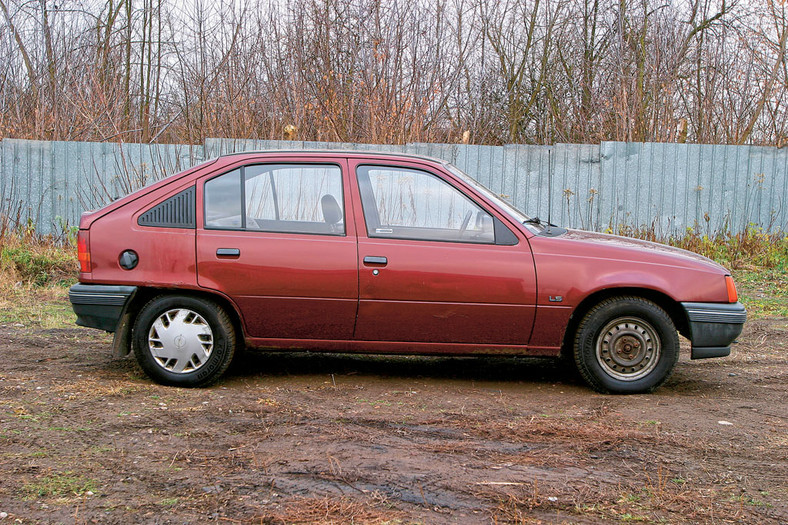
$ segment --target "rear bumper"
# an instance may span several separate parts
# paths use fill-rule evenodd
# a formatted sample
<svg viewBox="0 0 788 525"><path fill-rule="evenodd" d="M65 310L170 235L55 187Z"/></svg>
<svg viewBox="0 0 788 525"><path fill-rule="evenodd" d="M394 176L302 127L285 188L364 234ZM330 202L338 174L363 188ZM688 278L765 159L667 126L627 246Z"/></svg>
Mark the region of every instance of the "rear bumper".
<svg viewBox="0 0 788 525"><path fill-rule="evenodd" d="M730 304L710 303L682 303L689 321L690 338L692 343L692 359L699 359L726 356L730 354L730 345L742 331L746 318L746 311L743 305L739 302Z"/></svg>
<svg viewBox="0 0 788 525"><path fill-rule="evenodd" d="M114 332L122 315L125 306L136 291L137 287L127 286L83 284L79 283L72 286L69 291L69 299L77 318L76 325L100 329L110 332Z"/></svg>

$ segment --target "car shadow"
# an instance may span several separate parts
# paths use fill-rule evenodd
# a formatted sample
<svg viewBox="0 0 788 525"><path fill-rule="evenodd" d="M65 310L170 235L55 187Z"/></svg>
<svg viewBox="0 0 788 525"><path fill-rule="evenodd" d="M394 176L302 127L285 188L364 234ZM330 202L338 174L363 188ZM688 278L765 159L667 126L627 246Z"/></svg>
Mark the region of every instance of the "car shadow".
<svg viewBox="0 0 788 525"><path fill-rule="evenodd" d="M417 356L321 353L301 351L274 352L268 351L248 350L237 358L226 377L237 378L261 376L352 375L362 375L392 378L427 378L506 381L522 381L548 383L583 384L572 367L556 359L550 358L487 356L475 357Z"/></svg>

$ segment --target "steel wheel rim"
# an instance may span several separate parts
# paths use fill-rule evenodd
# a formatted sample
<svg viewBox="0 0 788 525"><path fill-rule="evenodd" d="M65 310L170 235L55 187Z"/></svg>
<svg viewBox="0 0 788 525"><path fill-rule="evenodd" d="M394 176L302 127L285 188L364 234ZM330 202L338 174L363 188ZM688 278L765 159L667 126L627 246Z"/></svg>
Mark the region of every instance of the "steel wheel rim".
<svg viewBox="0 0 788 525"><path fill-rule="evenodd" d="M148 337L148 348L157 365L169 372L179 374L184 374L196 371L207 363L213 350L214 343L213 334L210 326L201 315L191 310L185 308L169 309L160 315L151 326Z"/></svg>
<svg viewBox="0 0 788 525"><path fill-rule="evenodd" d="M643 378L653 371L658 364L661 353L661 343L656 331L652 325L642 319L633 317L622 317L610 321L598 335L596 345L596 355L598 363L606 374L616 379L624 381L633 381Z"/></svg>

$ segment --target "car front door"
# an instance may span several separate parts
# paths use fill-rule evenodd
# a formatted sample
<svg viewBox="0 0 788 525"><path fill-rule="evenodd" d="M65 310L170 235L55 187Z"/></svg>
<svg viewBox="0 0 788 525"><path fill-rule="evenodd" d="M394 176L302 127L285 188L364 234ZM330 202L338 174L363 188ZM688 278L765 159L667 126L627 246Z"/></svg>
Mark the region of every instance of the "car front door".
<svg viewBox="0 0 788 525"><path fill-rule="evenodd" d="M357 219L360 299L355 334L356 340L507 345L524 345L528 343L534 319L536 286L533 258L526 239L505 226L496 213L476 202L467 188L463 189L446 174L414 163L381 163L359 160L350 160L350 171L356 175L354 191L359 193L364 213L356 212Z"/></svg>
<svg viewBox="0 0 788 525"><path fill-rule="evenodd" d="M347 165L345 160L311 158L308 162L297 158L243 165L199 185L198 202L203 210L197 233L197 269L199 285L225 293L238 305L249 335L256 338L293 339L352 339L358 299L357 249L354 223L346 220L347 177L343 175Z"/></svg>

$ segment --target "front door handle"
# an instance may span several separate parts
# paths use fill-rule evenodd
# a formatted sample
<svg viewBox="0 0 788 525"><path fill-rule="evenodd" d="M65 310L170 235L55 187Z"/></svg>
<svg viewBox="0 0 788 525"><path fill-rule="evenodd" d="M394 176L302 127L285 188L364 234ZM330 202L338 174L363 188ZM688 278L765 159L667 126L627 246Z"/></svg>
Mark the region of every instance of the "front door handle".
<svg viewBox="0 0 788 525"><path fill-rule="evenodd" d="M365 256L363 260L364 264L385 265L387 264L387 258L383 256Z"/></svg>
<svg viewBox="0 0 788 525"><path fill-rule="evenodd" d="M234 248L218 248L216 251L216 255L219 257L240 257L240 249Z"/></svg>

